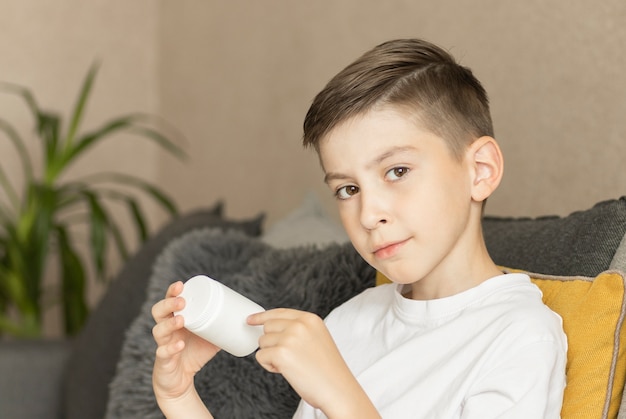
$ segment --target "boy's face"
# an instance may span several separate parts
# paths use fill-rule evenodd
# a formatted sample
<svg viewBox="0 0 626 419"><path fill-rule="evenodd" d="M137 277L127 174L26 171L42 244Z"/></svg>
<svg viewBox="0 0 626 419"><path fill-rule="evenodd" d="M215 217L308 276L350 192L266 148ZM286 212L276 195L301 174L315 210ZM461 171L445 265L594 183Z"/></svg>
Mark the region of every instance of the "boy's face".
<svg viewBox="0 0 626 419"><path fill-rule="evenodd" d="M341 220L355 248L367 262L397 283L412 284L420 283L431 298L449 293L454 284L448 284L448 277L461 274L477 236L469 231L475 217L470 214L480 208L480 204L472 201L472 180L470 164L466 157L460 161L453 156L443 139L421 127L403 111L388 107L347 120L333 129L320 143L320 157L326 176L325 180L336 196Z"/></svg>

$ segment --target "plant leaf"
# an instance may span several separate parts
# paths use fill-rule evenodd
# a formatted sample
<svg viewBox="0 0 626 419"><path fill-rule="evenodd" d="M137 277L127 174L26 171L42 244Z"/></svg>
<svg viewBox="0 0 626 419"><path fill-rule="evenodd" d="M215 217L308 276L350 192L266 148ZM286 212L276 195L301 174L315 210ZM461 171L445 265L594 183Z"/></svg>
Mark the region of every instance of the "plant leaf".
<svg viewBox="0 0 626 419"><path fill-rule="evenodd" d="M85 292L86 276L84 266L79 256L72 246L70 241L67 227L63 225L58 225L56 229L59 245L60 258L62 278L62 302L64 315L65 329L66 333L71 336L76 334L82 327L88 315L88 308L85 297Z"/></svg>
<svg viewBox="0 0 626 419"><path fill-rule="evenodd" d="M60 118L55 114L41 111L37 116L38 131L44 146L46 160L46 167L44 168L44 172L48 172L50 166L54 166L57 159L59 159L59 142ZM48 182L52 183L53 179Z"/></svg>
<svg viewBox="0 0 626 419"><path fill-rule="evenodd" d="M0 90L4 91L8 93L15 94L21 97L26 103L29 109L34 116L39 114L40 110L34 97L30 90L23 86L12 83L0 82Z"/></svg>
<svg viewBox="0 0 626 419"><path fill-rule="evenodd" d="M20 158L22 165L24 173L24 177L27 182L33 178L33 172L32 163L24 142L24 141L17 132L12 125L5 120L0 117L0 130L4 132L11 141L16 149Z"/></svg>
<svg viewBox="0 0 626 419"><path fill-rule="evenodd" d="M151 137L155 141L163 148L179 159L184 160L189 156L173 141L169 138L174 138L180 141L184 139L184 135L178 130L164 119L156 115L136 112L129 115L130 119L130 123L129 132L138 129L135 133L137 135ZM148 133L141 130L148 130ZM168 131L168 135L164 134Z"/></svg>
<svg viewBox="0 0 626 419"><path fill-rule="evenodd" d="M72 147L67 149L63 156L50 170L49 178L55 178L64 170L79 156L95 145L114 134L129 129L132 125L132 116L125 116L111 121L94 131L88 133L81 136Z"/></svg>
<svg viewBox="0 0 626 419"><path fill-rule="evenodd" d="M60 165L59 171L65 168L76 158L88 149L110 135L122 130L127 129L131 124L131 117L123 117L111 121L98 129L82 136L77 140L75 145L67 150Z"/></svg>
<svg viewBox="0 0 626 419"><path fill-rule="evenodd" d="M139 189L146 193L167 211L170 215L174 216L178 215L178 209L172 198L159 188L142 179L132 175L116 172L102 172L83 177L81 182L86 183L109 182L127 187L134 187Z"/></svg>
<svg viewBox="0 0 626 419"><path fill-rule="evenodd" d="M106 211L99 201L97 195L92 191L82 191L87 200L90 210L90 237L92 258L98 278L102 280L106 277L106 269L105 260L107 245L107 241L106 230L109 223L109 218Z"/></svg>
<svg viewBox="0 0 626 419"><path fill-rule="evenodd" d="M127 261L129 254L127 246L122 234L121 233L119 227L116 222L111 219L109 225L109 230L116 244L116 248L122 259L122 260Z"/></svg>
<svg viewBox="0 0 626 419"><path fill-rule="evenodd" d="M4 191L13 207L16 209L20 206L19 197L17 194L5 172L1 164L0 165L0 185ZM4 205L0 201L0 216L8 214L8 209L6 208L3 209Z"/></svg>
<svg viewBox="0 0 626 419"><path fill-rule="evenodd" d="M45 270L47 256L49 249L50 231L53 226L53 221L56 208L56 191L45 185L34 183L29 186L25 202L25 206L16 222L13 245L9 248L10 252L11 269L18 274L25 285L30 299L35 307L39 307L38 303L41 289L42 274Z"/></svg>
<svg viewBox="0 0 626 419"><path fill-rule="evenodd" d="M104 187L99 187L97 190L99 195L103 198L107 198L117 200L123 202L126 206L134 223L140 242L144 242L147 238L149 234L145 216L139 202L131 195L115 189L111 189ZM128 255L128 249L125 241L120 232L119 227L113 218L109 218L107 227L115 240L117 249L120 255L123 259L127 259ZM74 194L81 190L89 189L89 186L83 182L73 182L63 186L63 193L71 192L68 195ZM68 208L77 201L67 198L65 206ZM93 192L95 189L91 189Z"/></svg>
<svg viewBox="0 0 626 419"><path fill-rule="evenodd" d="M79 204L83 204L85 201L85 196L84 192L88 192L91 188L87 183L79 181L69 181L57 187L59 210L65 210Z"/></svg>
<svg viewBox="0 0 626 419"><path fill-rule="evenodd" d="M29 296L25 285L17 273L6 266L0 264L0 274L1 294L3 295L17 307L22 317L27 317L37 319L39 311L36 306L36 302L32 301Z"/></svg>
<svg viewBox="0 0 626 419"><path fill-rule="evenodd" d="M135 176L116 172L105 172L89 176L89 178L85 178L82 180L89 179L97 181L108 181L121 184L122 185L135 187L145 192L167 211L170 215L174 216L178 214L178 210L176 205L173 200L163 191L159 188L142 179Z"/></svg>
<svg viewBox="0 0 626 419"><path fill-rule="evenodd" d="M45 143L46 155L46 162L49 162L56 151L58 142L60 123L60 118L56 115L52 113L42 111L38 105L33 94L26 88L22 86L10 83L0 82L0 90L20 96L26 103L36 123L36 131ZM26 179L31 179L27 175Z"/></svg>
<svg viewBox="0 0 626 419"><path fill-rule="evenodd" d="M74 109L66 138L66 143L65 145L68 150L72 148L75 137L82 119L88 97L92 88L94 80L98 70L99 65L96 61L90 68L87 75L84 80L79 95L79 97Z"/></svg>
<svg viewBox="0 0 626 419"><path fill-rule="evenodd" d="M13 336L20 338L33 338L39 336L41 333L40 327L33 318L29 316L25 318L23 318L21 322L17 322L0 312L0 332L5 332Z"/></svg>
<svg viewBox="0 0 626 419"><path fill-rule="evenodd" d="M77 140L75 146L68 150L63 161L63 167L67 166L70 162L90 148L104 139L116 133L126 132L144 137L152 140L164 149L177 157L183 159L187 157L183 150L168 138L156 130L151 128L139 125L139 122L147 118L141 114L134 114L109 121L96 130L83 135Z"/></svg>
<svg viewBox="0 0 626 419"><path fill-rule="evenodd" d="M149 127L133 126L129 131L135 134L149 138L153 140L164 149L175 156L180 159L185 159L186 155L183 150L165 136L158 131Z"/></svg>
<svg viewBox="0 0 626 419"><path fill-rule="evenodd" d="M147 239L148 235L148 231L147 226L145 221L145 217L141 208L136 200L130 197L125 200L128 206L135 223L140 241L142 243Z"/></svg>

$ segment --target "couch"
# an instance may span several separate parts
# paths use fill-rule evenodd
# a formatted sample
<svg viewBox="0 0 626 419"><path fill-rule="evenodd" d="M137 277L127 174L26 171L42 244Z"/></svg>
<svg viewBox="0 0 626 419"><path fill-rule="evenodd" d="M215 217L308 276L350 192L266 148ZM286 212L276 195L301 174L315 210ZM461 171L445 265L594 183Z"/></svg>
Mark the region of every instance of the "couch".
<svg viewBox="0 0 626 419"><path fill-rule="evenodd" d="M376 285L379 275L361 261L349 244L340 227L328 218L314 197L308 196L294 212L263 231L263 214L245 221L226 218L222 203L174 219L143 245L124 266L90 317L80 335L70 340L0 341L0 418L71 418L161 417L150 394L150 368L153 358L150 335L149 308L170 280L197 273L208 273L269 307L280 305L306 309L325 315L333 307L367 287ZM543 288L544 295L560 304L581 344L571 369L584 370L570 382L585 394L592 383L595 400L577 392L570 404L573 412L562 417L616 417L626 419L626 398L622 397L626 372L626 348L622 326L626 310L623 273L626 269L626 197L602 202L564 217L515 218L485 217L483 222L485 239L493 259L504 268L531 271L533 280L556 285L559 289ZM199 374L197 385L220 418L288 417L298 399L279 376L262 372L251 357L239 359L224 355L209 363L206 374ZM611 283L607 289L604 285L607 274Z"/></svg>

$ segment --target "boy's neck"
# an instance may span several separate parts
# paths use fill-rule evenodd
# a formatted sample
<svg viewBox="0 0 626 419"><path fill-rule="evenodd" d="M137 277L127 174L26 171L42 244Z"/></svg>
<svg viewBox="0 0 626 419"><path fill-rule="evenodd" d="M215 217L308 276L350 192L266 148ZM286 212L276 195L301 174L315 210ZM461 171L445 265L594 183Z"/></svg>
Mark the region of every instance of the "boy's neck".
<svg viewBox="0 0 626 419"><path fill-rule="evenodd" d="M487 280L503 273L490 257L481 233L471 246L462 246L455 250L456 255L451 255L451 262L444 263L434 272L411 285L408 298L419 300L429 300L447 297L454 295L475 287Z"/></svg>
<svg viewBox="0 0 626 419"><path fill-rule="evenodd" d="M402 292L403 296L406 298L417 300L433 300L447 297L461 293L477 286L489 279L504 274L494 263L493 268L480 275L473 276L470 278L466 277L465 281L458 281L446 287L439 287L438 289L425 287L424 284L416 283L406 286Z"/></svg>

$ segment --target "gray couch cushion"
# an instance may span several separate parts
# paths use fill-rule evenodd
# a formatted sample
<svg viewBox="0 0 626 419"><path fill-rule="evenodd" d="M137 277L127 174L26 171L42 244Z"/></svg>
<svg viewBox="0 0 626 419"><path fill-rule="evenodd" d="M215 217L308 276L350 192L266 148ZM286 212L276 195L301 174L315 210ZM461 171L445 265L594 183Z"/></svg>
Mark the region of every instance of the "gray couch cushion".
<svg viewBox="0 0 626 419"><path fill-rule="evenodd" d="M497 264L538 273L566 276L580 275L593 277L609 268L622 239L626 233L626 196L619 199L600 202L588 210L575 212L565 217L515 218L485 217L483 221L484 236L490 254Z"/></svg>
<svg viewBox="0 0 626 419"><path fill-rule="evenodd" d="M61 394L63 377L70 351L69 341L22 340L20 341L3 341L0 345L0 417L14 419L62 419L62 399Z"/></svg>

